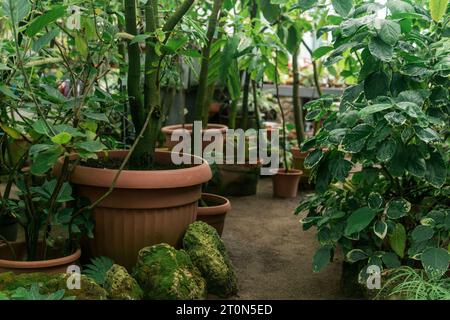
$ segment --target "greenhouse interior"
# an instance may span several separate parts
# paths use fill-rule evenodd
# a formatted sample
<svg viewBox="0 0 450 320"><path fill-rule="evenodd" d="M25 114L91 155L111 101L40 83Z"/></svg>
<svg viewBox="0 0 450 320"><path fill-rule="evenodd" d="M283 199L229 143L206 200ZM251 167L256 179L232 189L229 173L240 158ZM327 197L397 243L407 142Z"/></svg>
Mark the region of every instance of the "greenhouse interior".
<svg viewBox="0 0 450 320"><path fill-rule="evenodd" d="M280 309L275 300L344 300L349 301L386 300L450 300L450 186L449 182L450 46L450 8L446 0L0 0L0 301L0 308L13 300L143 300L173 300L167 307L173 315L273 315Z"/></svg>

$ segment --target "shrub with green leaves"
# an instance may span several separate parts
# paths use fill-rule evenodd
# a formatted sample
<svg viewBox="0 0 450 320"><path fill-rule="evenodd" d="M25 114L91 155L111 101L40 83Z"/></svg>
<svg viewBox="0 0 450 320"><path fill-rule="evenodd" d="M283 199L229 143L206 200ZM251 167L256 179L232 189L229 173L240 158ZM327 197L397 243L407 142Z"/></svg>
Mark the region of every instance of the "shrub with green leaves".
<svg viewBox="0 0 450 320"><path fill-rule="evenodd" d="M316 194L299 205L297 213L306 211L307 215L302 221L304 230L317 226L317 238L321 246L314 256L313 269L318 272L331 261L336 247L341 247L347 261L377 265L383 268L394 268L403 265L422 266L429 275L442 276L448 269L449 258L450 220L448 168L449 131L450 39L449 15L445 11L439 12L431 5L431 13L420 2L389 0L387 4L387 16L383 19L377 13L384 9L382 5L370 2L349 1L349 10L335 10L344 18L337 24L327 27L333 37L333 42L324 58L326 66L338 63L348 54L360 64L358 68L349 68L346 74L347 82L352 83L338 100L326 97L307 105L312 120L323 121L323 126L317 135L303 142L302 150L316 149L304 160L316 184ZM364 268L360 272L361 280L367 276Z"/></svg>

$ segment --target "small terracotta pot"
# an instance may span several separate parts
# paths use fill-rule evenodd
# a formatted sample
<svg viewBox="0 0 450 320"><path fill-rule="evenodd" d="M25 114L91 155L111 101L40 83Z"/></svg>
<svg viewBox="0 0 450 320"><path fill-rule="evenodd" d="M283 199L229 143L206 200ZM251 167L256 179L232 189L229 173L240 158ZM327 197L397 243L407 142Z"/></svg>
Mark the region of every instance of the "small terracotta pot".
<svg viewBox="0 0 450 320"><path fill-rule="evenodd" d="M212 226L216 229L220 236L222 235L225 221L226 215L231 209L230 201L226 198L221 196L207 193L202 193L202 200L205 201L208 206L206 207L198 207L197 216L197 220L205 222Z"/></svg>
<svg viewBox="0 0 450 320"><path fill-rule="evenodd" d="M301 170L291 169L287 172L282 168L278 169L276 174L272 176L273 188L273 193L274 197L283 198L293 198L297 196L299 183L302 172Z"/></svg>
<svg viewBox="0 0 450 320"><path fill-rule="evenodd" d="M209 117L211 117L215 115L219 112L221 107L221 103L217 102L211 102L208 109L208 113Z"/></svg>
<svg viewBox="0 0 450 320"><path fill-rule="evenodd" d="M5 272L12 272L16 274L23 273L43 272L46 273L66 273L68 266L75 264L81 255L81 250L77 249L73 254L63 257L46 260L36 261L25 261L15 260L8 245L2 244L0 247L0 273ZM24 242L17 242L13 243L10 243L14 250L18 259L25 257L26 251L26 246Z"/></svg>
<svg viewBox="0 0 450 320"><path fill-rule="evenodd" d="M112 193L93 209L93 217L95 221L94 238L88 242L92 255L97 256L101 255L110 257L117 263L124 266L130 271L135 264L138 251L144 247L164 242L176 247L180 247L182 238L188 226L196 220L198 201L201 196L201 190L202 184L208 181L212 176L209 164L201 158L202 164L180 169L144 171L140 170L123 170ZM93 203L107 192L118 170L94 168L79 165L74 170L70 179L78 195L86 197ZM156 150L155 155L156 164L171 164L171 152ZM129 151L109 151L108 156L118 158L124 158ZM55 171L60 172L62 164L61 158ZM103 153L97 155L102 158Z"/></svg>
<svg viewBox="0 0 450 320"><path fill-rule="evenodd" d="M186 130L189 134L191 136L191 140L199 138L192 136L193 132L193 124L185 124L184 127L181 123L176 125L164 126L161 130L165 135L165 141L166 147L170 150L174 149L172 148L180 142L178 141L171 141L171 136L175 130ZM220 124L208 124L206 129L201 129L202 137L201 136L202 144L202 152L210 143L211 145L212 141L203 141L203 137L205 132L214 130L218 130L222 135L222 140L218 143L220 144L219 148L222 152L223 148L224 142L228 128L227 126Z"/></svg>
<svg viewBox="0 0 450 320"><path fill-rule="evenodd" d="M293 158L293 166L295 169L303 171L303 176L307 177L309 174L310 170L304 168L304 162L305 158L309 155L310 151L303 152L302 153L298 147L293 147L292 146L291 151Z"/></svg>

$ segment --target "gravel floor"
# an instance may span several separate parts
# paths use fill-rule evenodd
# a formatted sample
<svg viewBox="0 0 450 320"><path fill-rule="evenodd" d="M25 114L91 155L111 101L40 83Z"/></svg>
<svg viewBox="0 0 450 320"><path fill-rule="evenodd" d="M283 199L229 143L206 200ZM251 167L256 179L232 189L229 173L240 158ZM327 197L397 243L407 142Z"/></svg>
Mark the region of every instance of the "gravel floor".
<svg viewBox="0 0 450 320"><path fill-rule="evenodd" d="M342 258L337 257L336 261L319 273L312 273L311 261L318 244L315 238L315 230L302 231L299 222L300 217L292 214L305 192L299 192L299 196L295 199L276 199L272 197L272 187L270 178L260 179L257 196L241 197L230 197L232 210L227 216L223 236L237 273L240 289L238 299L343 299L340 287L341 267Z"/></svg>

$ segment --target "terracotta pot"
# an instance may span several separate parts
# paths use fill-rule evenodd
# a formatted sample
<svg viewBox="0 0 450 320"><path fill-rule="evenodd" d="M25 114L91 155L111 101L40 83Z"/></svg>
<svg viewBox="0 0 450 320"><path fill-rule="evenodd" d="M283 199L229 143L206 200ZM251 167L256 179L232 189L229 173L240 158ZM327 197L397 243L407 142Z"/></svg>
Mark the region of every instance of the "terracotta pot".
<svg viewBox="0 0 450 320"><path fill-rule="evenodd" d="M14 243L10 243L16 253L17 259L14 258L10 249L6 244L0 245L0 272L12 272L17 274L22 273L44 272L45 273L66 273L68 266L75 264L81 255L81 250L77 249L73 254L63 257L37 261L22 261L26 254L26 246L24 242L16 242Z"/></svg>
<svg viewBox="0 0 450 320"><path fill-rule="evenodd" d="M227 196L244 196L255 195L257 191L257 185L259 180L261 163L259 162L256 164L223 164L217 165L220 177L220 186L218 192L219 194Z"/></svg>
<svg viewBox="0 0 450 320"><path fill-rule="evenodd" d="M136 261L138 251L144 247L164 242L176 247L180 247L182 238L189 224L196 220L198 201L201 196L201 186L211 178L212 174L208 163L202 159L202 164L180 169L144 171L134 170L123 170L119 177L112 193L93 209L93 217L96 223L93 239L89 241L90 252L95 256L107 256L111 258L117 263L131 270ZM92 203L107 192L118 170L93 168L84 166L77 166L74 170L70 179L78 195L87 197ZM155 154L155 160L157 164L171 164L171 153L157 150ZM125 157L128 151L110 151L108 156L121 158ZM62 158L58 167L60 171Z"/></svg>
<svg viewBox="0 0 450 320"><path fill-rule="evenodd" d="M208 109L208 113L209 117L211 117L215 115L219 112L221 107L221 103L217 102L211 102Z"/></svg>
<svg viewBox="0 0 450 320"><path fill-rule="evenodd" d="M303 171L303 176L307 177L308 175L309 177L310 170L304 168L304 162L305 158L309 155L310 151L303 152L302 153L298 147L293 147L292 146L291 151L293 158L293 166L295 169Z"/></svg>
<svg viewBox="0 0 450 320"><path fill-rule="evenodd" d="M231 205L229 200L221 196L207 193L203 193L201 198L209 206L205 207L198 207L197 216L197 220L203 221L214 227L216 229L220 236L222 235L225 221L226 215L231 209Z"/></svg>
<svg viewBox="0 0 450 320"><path fill-rule="evenodd" d="M273 188L273 193L274 197L283 198L293 198L297 196L298 186L302 172L302 171L295 169L291 169L287 172L282 168L278 169L276 174L272 176Z"/></svg>
<svg viewBox="0 0 450 320"><path fill-rule="evenodd" d="M178 141L171 141L171 137L174 131L182 129L187 130L193 142L198 137L192 137L193 129L193 124L185 124L184 127L181 123L176 125L164 126L161 130L165 135L165 141L166 147L172 150L174 146L180 142ZM222 140L218 143L220 144L219 148L222 152L223 148L224 142L228 128L227 126L220 124L208 124L207 129L201 129L202 137L201 136L202 144L202 152L210 143L211 145L212 141L203 141L203 136L206 131L213 130L218 130L222 135Z"/></svg>

